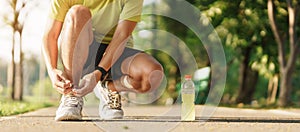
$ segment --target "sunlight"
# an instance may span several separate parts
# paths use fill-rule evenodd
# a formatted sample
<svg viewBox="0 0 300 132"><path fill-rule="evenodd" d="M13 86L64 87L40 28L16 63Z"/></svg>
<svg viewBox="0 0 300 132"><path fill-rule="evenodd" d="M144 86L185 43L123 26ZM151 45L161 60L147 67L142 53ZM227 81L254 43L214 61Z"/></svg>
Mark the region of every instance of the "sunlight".
<svg viewBox="0 0 300 132"><path fill-rule="evenodd" d="M1 29L0 36L0 47L1 51L0 54L0 58L1 62L4 61L10 61L11 59L11 35L10 28L6 26L4 22L2 20L4 15L8 12L9 12L9 8L6 7L8 7L5 1L0 1L0 31Z"/></svg>
<svg viewBox="0 0 300 132"><path fill-rule="evenodd" d="M35 7L31 10L26 18L26 21L24 25L22 37L22 50L24 54L25 52L24 57L26 58L34 56L39 57L41 56L41 52L42 36L46 22L48 10L48 2L50 1L39 1L38 7ZM0 38L0 50L1 48L0 57L0 61L3 62L7 62L11 61L12 37L12 31L10 27L6 24L4 23L3 18L6 15L13 16L9 14L11 14L11 10L5 1L0 1L0 31L1 29ZM16 44L15 51L17 54L20 49L20 47L18 47L19 37L16 41ZM18 62L20 61L19 55L15 55L15 61ZM22 18L19 19L25 19L21 15Z"/></svg>
<svg viewBox="0 0 300 132"><path fill-rule="evenodd" d="M15 47L14 45L14 50L15 54L14 59L15 63L19 63L20 61L21 48L19 44L17 43L20 42L20 37L19 33L16 33L14 37L16 42Z"/></svg>

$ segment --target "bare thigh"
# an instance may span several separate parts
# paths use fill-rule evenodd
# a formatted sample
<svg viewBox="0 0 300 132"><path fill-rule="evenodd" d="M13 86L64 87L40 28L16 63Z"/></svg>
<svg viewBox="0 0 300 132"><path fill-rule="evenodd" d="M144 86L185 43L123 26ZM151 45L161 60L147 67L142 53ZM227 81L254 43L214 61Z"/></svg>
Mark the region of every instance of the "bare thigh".
<svg viewBox="0 0 300 132"><path fill-rule="evenodd" d="M162 80L163 74L163 69L161 65L156 59L149 55L145 53L139 53L135 55L127 58L126 58L122 64L121 69L123 73L124 74L129 76L130 78L129 82L133 85L134 89L138 91L139 92L146 92L150 90L156 89L160 84Z"/></svg>

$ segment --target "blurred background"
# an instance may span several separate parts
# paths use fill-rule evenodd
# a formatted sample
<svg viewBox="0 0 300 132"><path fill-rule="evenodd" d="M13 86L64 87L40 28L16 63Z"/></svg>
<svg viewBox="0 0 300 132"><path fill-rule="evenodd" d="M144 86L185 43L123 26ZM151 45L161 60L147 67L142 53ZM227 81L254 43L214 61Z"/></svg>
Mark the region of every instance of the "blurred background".
<svg viewBox="0 0 300 132"><path fill-rule="evenodd" d="M300 67L299 54L300 50L299 27L299 8L300 2L293 0L282 1L276 0L218 0L214 1L208 0L185 0L202 14L191 13L186 19L196 19L203 24L212 24L218 34L226 56L227 71L226 86L220 102L220 106L263 108L294 107L299 107L300 89L299 78ZM21 109L30 106L34 109L58 104L59 94L51 87L51 83L48 77L41 52L41 48L43 33L46 23L50 0L1 0L0 5L0 100L0 114L8 113L6 107L13 106ZM135 48L146 49L147 53L151 54L164 66L166 77L166 83L162 94L151 105L167 105L174 104L179 97L181 80L183 76L178 64L184 69L191 60L196 60L198 70L190 72L194 77L197 93L196 104L204 104L209 93L211 76L210 61L207 49L203 43L187 25L168 17L154 14L142 15L142 19L134 33L134 38L136 43ZM180 7L181 0L149 0L144 0L144 13L162 9L171 15L185 16L187 12L172 7ZM170 54L154 48L164 46L179 57L180 62L176 61ZM193 58L183 51L184 45L192 52Z"/></svg>

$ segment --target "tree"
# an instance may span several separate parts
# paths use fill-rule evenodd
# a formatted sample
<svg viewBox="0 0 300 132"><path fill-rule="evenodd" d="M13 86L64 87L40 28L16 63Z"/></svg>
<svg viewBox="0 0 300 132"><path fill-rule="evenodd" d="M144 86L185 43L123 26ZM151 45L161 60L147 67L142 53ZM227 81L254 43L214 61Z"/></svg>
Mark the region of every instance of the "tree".
<svg viewBox="0 0 300 132"><path fill-rule="evenodd" d="M300 39L298 38L299 30L297 33L297 25L299 25L298 18L299 20L300 6L300 2L295 0L288 0L284 3L277 0L268 0L267 6L268 8L268 14L269 20L278 48L278 59L280 67L280 90L278 104L280 106L285 106L290 105L291 101L292 83L292 75L295 70L296 60L300 52ZM288 21L288 26L284 25L279 25L279 21L281 20L283 16L287 16L286 17ZM281 10L275 10L275 6L276 8ZM286 28L289 31L285 31Z"/></svg>
<svg viewBox="0 0 300 132"><path fill-rule="evenodd" d="M11 27L12 29L12 47L11 54L12 58L11 60L10 69L8 75L8 87L12 89L12 91L11 96L13 100L22 100L23 84L23 69L22 65L23 61L22 44L22 35L25 19L28 13L28 10L26 10L27 6L26 6L28 1L26 0L9 0L8 2L12 10L11 11L13 15L7 14L4 18L5 23ZM12 18L10 17L13 16ZM16 49L17 46L17 51Z"/></svg>
<svg viewBox="0 0 300 132"><path fill-rule="evenodd" d="M253 96L256 90L257 83L259 78L260 68L256 69L252 66L255 62L259 62L260 58L265 54L270 54L270 50L267 49L268 45L264 42L273 41L268 39L267 28L268 21L266 17L265 8L264 8L266 3L263 1L239 0L234 2L230 1L211 1L203 0L199 3L203 3L199 7L200 9L206 16L210 18L211 22L214 26L220 37L224 45L227 54L228 72L228 84L231 83L235 84L229 87L237 87L231 89L238 89L237 94L236 103L244 103L249 104L253 100ZM238 64L239 70L235 67L233 67Z"/></svg>
<svg viewBox="0 0 300 132"><path fill-rule="evenodd" d="M145 21L143 21L140 25L142 29L151 29L151 30L152 34L144 38L142 47L152 47L149 49L155 49L148 51L163 65L167 79L167 91L168 96L176 99L178 97L178 93L180 89L180 84L183 74L193 74L197 67L203 67L208 65L208 57L204 47L201 43L200 39L197 36L188 26L191 24L197 25L196 20L198 23L200 15L194 12L194 10L190 8L185 8L185 10L180 10L186 5L186 1L176 0L167 0L165 1L158 1L149 6L144 7L144 12L152 12L155 14L151 15L144 16ZM166 9L161 12L164 12L166 16L162 15L156 15L155 12L162 9ZM191 3L195 5L195 0L186 0ZM190 20L191 22L182 23L182 19L186 20ZM193 59L198 60L196 66ZM189 49L192 53L190 55ZM152 30L153 29L160 29L158 30ZM144 41L149 40L150 42Z"/></svg>

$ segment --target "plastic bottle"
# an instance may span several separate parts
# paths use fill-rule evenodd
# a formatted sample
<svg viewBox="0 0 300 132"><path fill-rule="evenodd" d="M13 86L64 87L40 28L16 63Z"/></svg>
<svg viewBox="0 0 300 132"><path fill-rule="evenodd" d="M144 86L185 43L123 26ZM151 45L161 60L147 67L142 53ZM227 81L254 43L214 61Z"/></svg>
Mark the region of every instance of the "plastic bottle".
<svg viewBox="0 0 300 132"><path fill-rule="evenodd" d="M186 121L191 121L195 120L195 102L194 104L195 98L195 86L193 81L192 80L192 76L190 75L185 75L185 79L183 83L182 82L181 91L182 102L181 107L181 120Z"/></svg>

